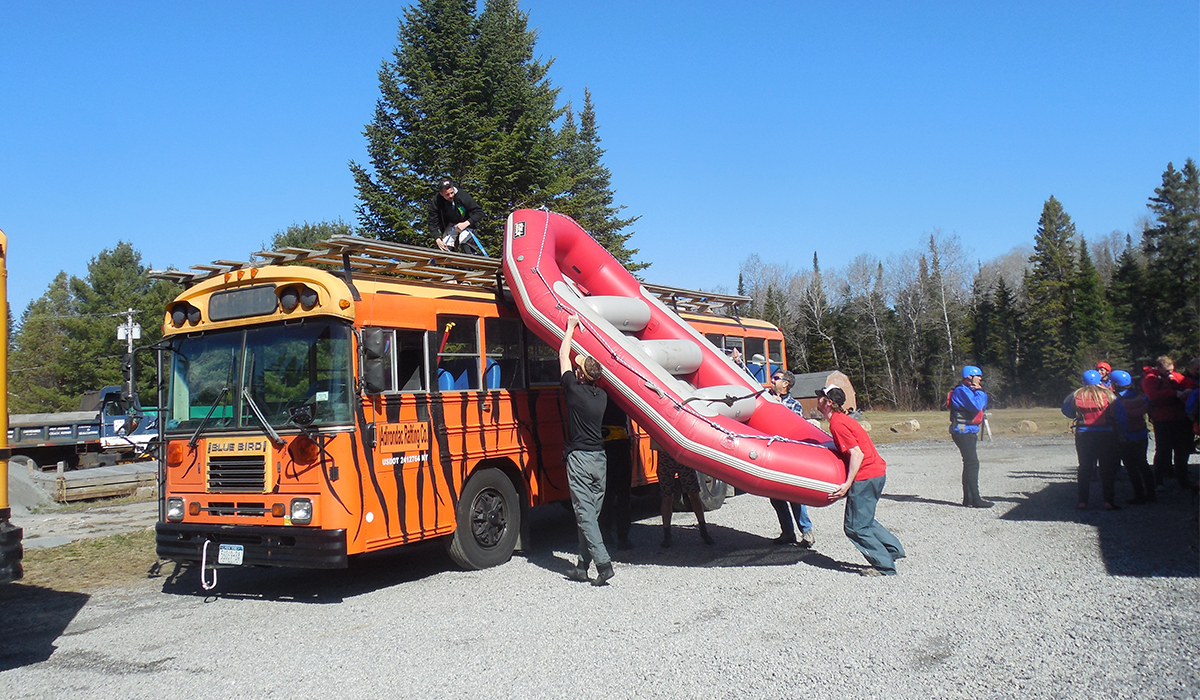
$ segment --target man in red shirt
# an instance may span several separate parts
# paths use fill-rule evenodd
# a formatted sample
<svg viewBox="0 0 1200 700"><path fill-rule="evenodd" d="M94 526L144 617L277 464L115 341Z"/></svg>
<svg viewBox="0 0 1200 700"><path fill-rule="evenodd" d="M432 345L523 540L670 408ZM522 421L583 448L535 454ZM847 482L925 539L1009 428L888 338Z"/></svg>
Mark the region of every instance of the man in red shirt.
<svg viewBox="0 0 1200 700"><path fill-rule="evenodd" d="M836 449L847 463L846 481L828 496L831 502L846 497L844 532L871 564L859 573L865 576L896 575L895 561L905 557L905 552L899 540L875 519L876 507L886 481L886 463L879 455L865 430L844 412L845 393L841 388L831 385L818 391L818 409L829 422Z"/></svg>

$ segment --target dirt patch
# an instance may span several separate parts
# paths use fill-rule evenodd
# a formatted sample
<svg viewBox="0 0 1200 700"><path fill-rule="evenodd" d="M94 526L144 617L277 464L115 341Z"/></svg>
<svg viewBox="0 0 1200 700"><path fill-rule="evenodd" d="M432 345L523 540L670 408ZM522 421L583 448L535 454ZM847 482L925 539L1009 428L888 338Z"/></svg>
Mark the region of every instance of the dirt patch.
<svg viewBox="0 0 1200 700"><path fill-rule="evenodd" d="M53 589L57 591L82 592L145 578L157 565L154 531L144 529L133 533L124 533L98 539L87 539L48 549L26 549L24 556L24 575L21 584Z"/></svg>
<svg viewBox="0 0 1200 700"><path fill-rule="evenodd" d="M872 440L878 444L882 444L920 440L943 440L950 443L949 430L950 415L948 411L868 411L863 413L863 419L875 426L871 433ZM989 422L993 437L1039 437L1069 435L1071 421L1062 414L1060 410L1051 408L989 409ZM921 429L911 432L893 432L886 427L916 419ZM1021 433L1016 427L1023 421L1032 421L1039 427L1036 434Z"/></svg>

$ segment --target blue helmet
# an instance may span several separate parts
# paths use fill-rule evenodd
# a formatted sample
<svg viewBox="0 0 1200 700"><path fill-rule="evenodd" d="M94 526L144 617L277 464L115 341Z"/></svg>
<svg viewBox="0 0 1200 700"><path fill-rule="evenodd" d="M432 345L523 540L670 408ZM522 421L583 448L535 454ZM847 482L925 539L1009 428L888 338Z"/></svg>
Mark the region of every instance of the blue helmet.
<svg viewBox="0 0 1200 700"><path fill-rule="evenodd" d="M1096 386L1102 384L1102 378L1099 372L1093 369L1083 372L1082 377L1084 384L1088 386Z"/></svg>
<svg viewBox="0 0 1200 700"><path fill-rule="evenodd" d="M1116 370L1110 373L1110 380L1115 387L1122 388L1130 386L1132 382L1132 378L1129 372L1122 370Z"/></svg>
<svg viewBox="0 0 1200 700"><path fill-rule="evenodd" d="M971 365L965 365L962 370L962 375L963 379L965 379L974 376L982 376L982 372L979 367Z"/></svg>

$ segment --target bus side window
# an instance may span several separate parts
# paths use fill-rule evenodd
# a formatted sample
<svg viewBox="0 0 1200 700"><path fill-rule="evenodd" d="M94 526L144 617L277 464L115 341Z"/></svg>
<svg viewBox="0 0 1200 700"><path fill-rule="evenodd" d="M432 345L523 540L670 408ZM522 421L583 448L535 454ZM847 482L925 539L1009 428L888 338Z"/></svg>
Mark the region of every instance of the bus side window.
<svg viewBox="0 0 1200 700"><path fill-rule="evenodd" d="M488 318L484 323L486 350L485 359L484 384L486 389L511 389L524 387L521 357L521 336L522 324L518 319Z"/></svg>
<svg viewBox="0 0 1200 700"><path fill-rule="evenodd" d="M710 343L720 351L724 352L724 335L713 333L706 333L705 336Z"/></svg>
<svg viewBox="0 0 1200 700"><path fill-rule="evenodd" d="M543 385L559 385L560 381L558 350L550 346L532 333L526 333L526 343L530 386Z"/></svg>
<svg viewBox="0 0 1200 700"><path fill-rule="evenodd" d="M783 340L771 339L768 342L768 359L770 363L770 373L783 367L784 350L783 349Z"/></svg>
<svg viewBox="0 0 1200 700"><path fill-rule="evenodd" d="M747 369L754 378L761 383L766 383L768 374L766 354L765 339L748 337L745 340L745 348L744 352Z"/></svg>
<svg viewBox="0 0 1200 700"><path fill-rule="evenodd" d="M479 390L481 386L480 379L480 363L478 337L478 317L439 315L437 319L438 330L436 334L437 354L436 376L439 391Z"/></svg>
<svg viewBox="0 0 1200 700"><path fill-rule="evenodd" d="M395 348L398 390L402 392L417 392L426 391L424 366L425 348L425 331L397 330L395 334Z"/></svg>

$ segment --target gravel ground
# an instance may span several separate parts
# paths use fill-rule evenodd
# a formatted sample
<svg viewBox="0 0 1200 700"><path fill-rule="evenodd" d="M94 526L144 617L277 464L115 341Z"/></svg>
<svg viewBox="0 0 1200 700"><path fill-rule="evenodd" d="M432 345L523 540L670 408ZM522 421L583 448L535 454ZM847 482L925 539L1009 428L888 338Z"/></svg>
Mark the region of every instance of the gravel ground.
<svg viewBox="0 0 1200 700"><path fill-rule="evenodd" d="M339 697L724 698L967 698L1200 697L1200 555L1197 548L1197 504L1193 495L1171 486L1156 505L1076 512L1073 445L1068 438L998 439L981 447L983 495L998 503L988 512L961 508L958 454L946 440L883 446L890 477L877 516L908 549L896 578L865 578L855 575L865 562L841 532L842 505L814 510L816 552L771 545L778 528L767 500L740 494L709 515L716 546L701 545L691 514L676 514L675 547L662 551L654 500L641 501L633 535L640 547L617 556L617 576L608 587L595 588L563 579L574 545L570 514L554 505L534 512L535 549L494 570L457 572L436 543L359 559L346 572L223 570L214 596L200 590L197 570L168 571L132 587L72 595L14 584L0 590L0 695L7 698L76 697ZM1119 499L1129 498L1128 483L1120 482Z"/></svg>

